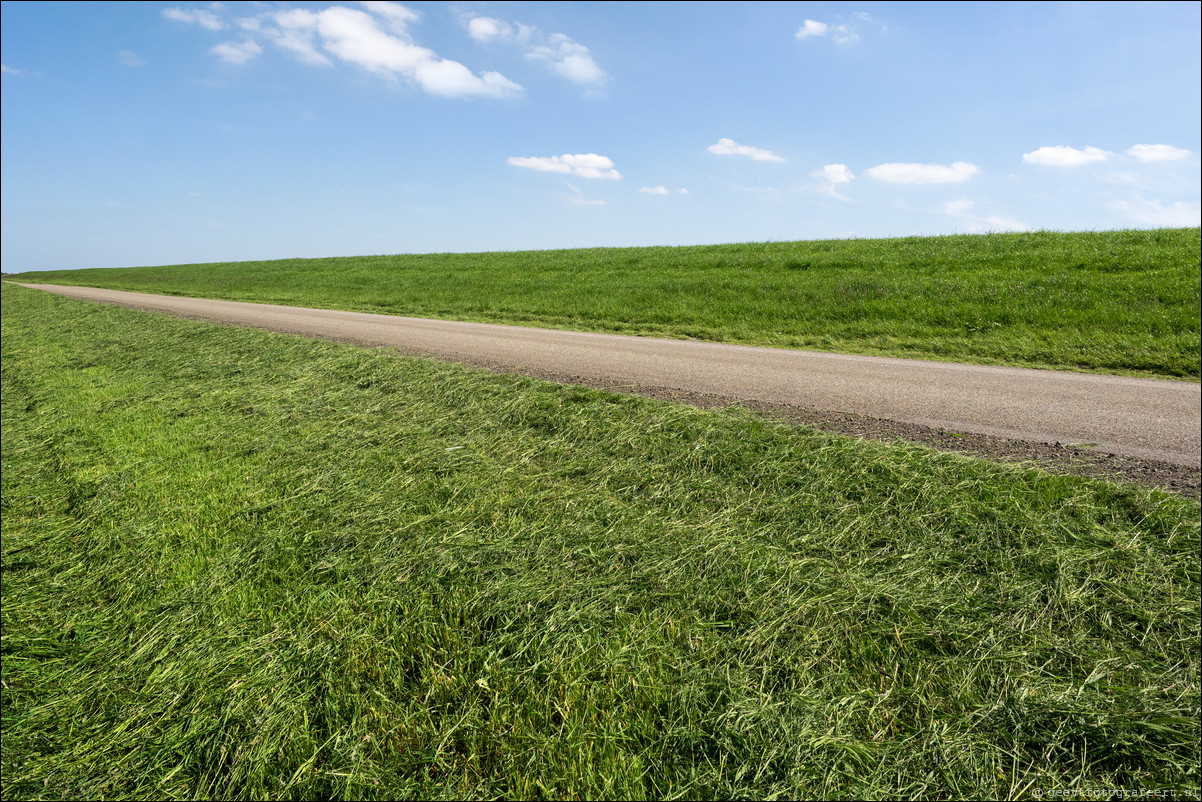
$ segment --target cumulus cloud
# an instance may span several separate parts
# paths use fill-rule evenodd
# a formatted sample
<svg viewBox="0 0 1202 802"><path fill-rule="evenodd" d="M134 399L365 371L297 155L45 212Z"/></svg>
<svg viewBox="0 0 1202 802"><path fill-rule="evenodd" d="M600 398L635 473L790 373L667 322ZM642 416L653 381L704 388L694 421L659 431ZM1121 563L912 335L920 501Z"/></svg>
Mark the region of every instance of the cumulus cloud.
<svg viewBox="0 0 1202 802"><path fill-rule="evenodd" d="M979 167L970 163L958 161L950 165L907 163L889 163L876 166L865 171L866 175L877 180L893 183L923 184L953 183L966 181L979 172Z"/></svg>
<svg viewBox="0 0 1202 802"><path fill-rule="evenodd" d="M825 35L829 30L830 26L824 23L808 19L806 19L801 28L798 29L796 36L799 40L811 37L817 37Z"/></svg>
<svg viewBox="0 0 1202 802"><path fill-rule="evenodd" d="M549 44L532 47L527 53L527 58L546 63L556 72L574 83L591 86L600 86L606 81L607 75L594 61L588 48L582 45L563 34L551 34Z"/></svg>
<svg viewBox="0 0 1202 802"><path fill-rule="evenodd" d="M235 65L241 65L261 54L261 47L253 41L247 40L239 42L227 42L221 43L212 48L211 52L228 63Z"/></svg>
<svg viewBox="0 0 1202 802"><path fill-rule="evenodd" d="M1114 154L1096 147L1088 146L1082 150L1067 146L1043 146L1032 152L1023 154L1022 158L1024 162L1040 165L1049 166L1069 167L1104 161Z"/></svg>
<svg viewBox="0 0 1202 802"><path fill-rule="evenodd" d="M468 35L478 42L491 42L495 40L515 40L519 42L526 42L535 31L527 25L518 24L514 26L491 17L471 17L468 21Z"/></svg>
<svg viewBox="0 0 1202 802"><path fill-rule="evenodd" d="M607 73L598 66L589 49L565 34L553 33L544 37L537 28L519 23L510 24L493 18L479 16L467 18L468 33L474 41L485 43L504 40L524 47L526 58L543 64L562 77L579 85L594 89L600 88L608 79Z"/></svg>
<svg viewBox="0 0 1202 802"><path fill-rule="evenodd" d="M620 173L615 169L612 159L593 153L586 154L564 154L559 156L539 157L509 157L506 162L511 165L535 170L575 175L585 178L613 180L621 179Z"/></svg>
<svg viewBox="0 0 1202 802"><path fill-rule="evenodd" d="M1143 162L1179 161L1189 158L1193 155L1192 151L1165 144L1137 144L1127 150L1127 154Z"/></svg>
<svg viewBox="0 0 1202 802"><path fill-rule="evenodd" d="M663 195L665 196L669 194L669 191L664 185L653 187L643 187L638 190L641 192L653 195Z"/></svg>
<svg viewBox="0 0 1202 802"><path fill-rule="evenodd" d="M195 24L206 29L214 31L224 30L227 24L211 11L192 9L187 10L174 7L162 9L162 16L167 19L190 24Z"/></svg>
<svg viewBox="0 0 1202 802"><path fill-rule="evenodd" d="M855 176L844 163L825 165L822 170L813 174L832 184L840 184L847 183L854 180Z"/></svg>
<svg viewBox="0 0 1202 802"><path fill-rule="evenodd" d="M846 25L832 25L814 20L806 19L796 33L796 38L803 41L807 39L829 36L839 45L850 45L859 41L860 37L856 30ZM865 15L864 19L870 19Z"/></svg>
<svg viewBox="0 0 1202 802"><path fill-rule="evenodd" d="M468 27L470 37L479 42L487 42L497 38L510 36L511 32L510 25L495 19L486 17L476 17L469 20Z"/></svg>
<svg viewBox="0 0 1202 802"><path fill-rule="evenodd" d="M771 161L782 162L786 160L766 149L742 145L729 138L720 138L718 142L707 148L709 152L720 155L743 155L758 161Z"/></svg>
<svg viewBox="0 0 1202 802"><path fill-rule="evenodd" d="M434 51L416 44L408 27L420 18L419 14L396 2L369 1L361 4L365 10L336 5L324 9L284 8L241 19L237 24L252 38L217 45L211 51L230 64L242 64L263 52L257 41L271 42L306 64L327 67L335 65L334 59L392 78L405 78L427 93L445 97L483 97L510 98L522 95L522 87L499 73L488 71L477 74L459 62L439 57ZM229 26L215 13L224 7L214 3L212 11L165 9L163 14L166 18L219 30Z"/></svg>
<svg viewBox="0 0 1202 802"><path fill-rule="evenodd" d="M339 6L332 7L316 13L314 24L326 50L344 61L384 75L407 77L428 93L445 97L482 96L506 98L521 95L523 88L499 73L490 71L476 75L461 63L439 57L432 51L413 42L404 26L415 18L413 13L395 3L369 3L368 8L377 13L389 30L382 30L376 18L366 12Z"/></svg>
<svg viewBox="0 0 1202 802"><path fill-rule="evenodd" d="M822 169L811 174L812 176L820 179L824 184L824 190L833 197L844 199L837 191L838 186L853 181L855 177L851 170L843 163L825 165Z"/></svg>
<svg viewBox="0 0 1202 802"><path fill-rule="evenodd" d="M117 53L118 60L124 65L130 67L136 67L145 66L146 62L131 51L124 50Z"/></svg>

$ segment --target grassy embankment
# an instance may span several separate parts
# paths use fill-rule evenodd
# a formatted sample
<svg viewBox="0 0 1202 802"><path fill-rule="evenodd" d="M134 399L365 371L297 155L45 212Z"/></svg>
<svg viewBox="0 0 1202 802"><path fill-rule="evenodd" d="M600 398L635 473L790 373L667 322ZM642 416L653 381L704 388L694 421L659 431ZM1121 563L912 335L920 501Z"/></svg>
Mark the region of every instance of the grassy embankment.
<svg viewBox="0 0 1202 802"><path fill-rule="evenodd" d="M1198 379L1202 362L1200 229L1082 233L1040 233L684 247L338 258L25 274L22 279L205 297L420 316L617 332L882 355Z"/></svg>
<svg viewBox="0 0 1202 802"><path fill-rule="evenodd" d="M375 351L86 304L6 285L3 289L3 688L3 798L1007 798L1074 789L1171 789L1196 798L1199 781L1199 503L1162 493L771 424L738 410L710 411L487 373Z"/></svg>

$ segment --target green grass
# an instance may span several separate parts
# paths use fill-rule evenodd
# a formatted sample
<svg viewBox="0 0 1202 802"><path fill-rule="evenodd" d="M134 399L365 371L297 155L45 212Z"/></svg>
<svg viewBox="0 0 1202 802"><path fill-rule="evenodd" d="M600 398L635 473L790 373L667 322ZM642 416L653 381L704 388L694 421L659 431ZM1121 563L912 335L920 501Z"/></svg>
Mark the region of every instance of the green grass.
<svg viewBox="0 0 1202 802"><path fill-rule="evenodd" d="M1171 789L1196 799L1200 781L1199 503L1159 492L772 424L740 410L710 411L400 357L395 354L94 305L4 285L2 323L2 787L4 798L248 799L271 798L1009 798L1054 791Z"/></svg>
<svg viewBox="0 0 1202 802"><path fill-rule="evenodd" d="M333 258L24 274L23 279L163 293L405 315L606 331L869 354L1198 379L1202 357L1199 228L1081 233L1040 233L747 244L716 246Z"/></svg>

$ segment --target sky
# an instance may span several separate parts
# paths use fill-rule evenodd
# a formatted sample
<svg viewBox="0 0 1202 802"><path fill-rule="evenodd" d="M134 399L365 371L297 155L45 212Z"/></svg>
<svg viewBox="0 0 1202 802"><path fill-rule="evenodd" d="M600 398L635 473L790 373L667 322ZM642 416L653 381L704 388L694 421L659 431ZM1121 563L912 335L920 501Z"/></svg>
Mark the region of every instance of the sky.
<svg viewBox="0 0 1202 802"><path fill-rule="evenodd" d="M1066 231L1199 226L1202 99L1202 3L1000 3L242 2L210 3L3 2L0 197L4 272L307 257L865 238L1038 230Z"/></svg>

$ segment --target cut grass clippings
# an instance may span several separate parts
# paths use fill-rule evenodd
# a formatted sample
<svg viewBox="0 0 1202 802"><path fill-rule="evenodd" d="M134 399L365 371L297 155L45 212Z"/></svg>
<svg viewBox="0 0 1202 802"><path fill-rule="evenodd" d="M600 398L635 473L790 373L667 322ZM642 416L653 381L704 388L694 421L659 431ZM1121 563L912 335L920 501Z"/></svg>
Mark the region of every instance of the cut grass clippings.
<svg viewBox="0 0 1202 802"><path fill-rule="evenodd" d="M392 798L1022 798L1057 791L1079 799L1104 789L1175 790L1188 799L1199 787L1199 503L1160 492L773 424L737 410L714 411L489 373L395 354L96 305L4 285L2 322L3 798L161 799Z"/></svg>
<svg viewBox="0 0 1202 802"><path fill-rule="evenodd" d="M25 273L21 280L299 306L657 336L876 355L1180 378L1198 380L1202 363L1202 239L1198 228L1065 233L1051 232L644 248L611 248L500 253L375 256Z"/></svg>

